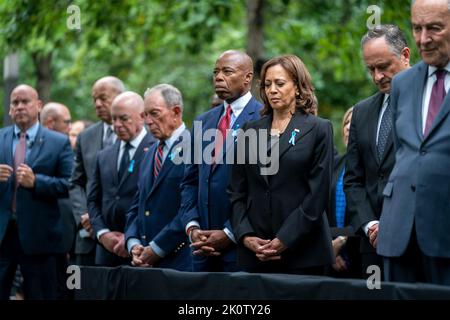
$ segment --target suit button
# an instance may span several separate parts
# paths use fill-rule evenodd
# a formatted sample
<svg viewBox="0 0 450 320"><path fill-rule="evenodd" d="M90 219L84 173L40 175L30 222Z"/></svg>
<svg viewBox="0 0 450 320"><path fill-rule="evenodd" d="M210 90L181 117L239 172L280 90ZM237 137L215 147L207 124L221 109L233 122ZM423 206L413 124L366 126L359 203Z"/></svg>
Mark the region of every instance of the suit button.
<svg viewBox="0 0 450 320"><path fill-rule="evenodd" d="M416 191L416 187L413 185L411 185L411 189L413 193L414 192Z"/></svg>
<svg viewBox="0 0 450 320"><path fill-rule="evenodd" d="M384 174L381 173L377 176L381 179L385 178L384 177Z"/></svg>
<svg viewBox="0 0 450 320"><path fill-rule="evenodd" d="M120 196L116 196L115 198L116 200L120 200Z"/></svg>
<svg viewBox="0 0 450 320"><path fill-rule="evenodd" d="M145 240L147 238L145 237L147 236L143 235L140 237Z"/></svg>
<svg viewBox="0 0 450 320"><path fill-rule="evenodd" d="M268 190L265 192L266 196L270 196L270 191Z"/></svg>
<svg viewBox="0 0 450 320"><path fill-rule="evenodd" d="M145 211L145 216L150 216L150 211Z"/></svg>
<svg viewBox="0 0 450 320"><path fill-rule="evenodd" d="M427 151L425 150L421 150L420 153L421 156L423 156L427 154Z"/></svg>

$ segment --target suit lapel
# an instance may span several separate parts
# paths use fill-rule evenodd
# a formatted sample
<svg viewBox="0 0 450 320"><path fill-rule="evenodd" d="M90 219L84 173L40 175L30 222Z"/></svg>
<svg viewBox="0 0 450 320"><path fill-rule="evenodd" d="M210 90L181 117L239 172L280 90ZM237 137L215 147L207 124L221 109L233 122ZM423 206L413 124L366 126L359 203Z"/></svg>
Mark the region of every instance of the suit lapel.
<svg viewBox="0 0 450 320"><path fill-rule="evenodd" d="M181 135L172 145L166 157L159 173L155 181L154 179L152 187L148 195L149 196L150 196L164 178L170 171L174 166L174 164L172 161L171 156L172 152L176 152L173 147L177 147L180 143L183 135ZM153 163L151 165L152 171L151 175L153 176ZM156 153L156 148L155 151ZM154 160L154 155L153 158Z"/></svg>
<svg viewBox="0 0 450 320"><path fill-rule="evenodd" d="M379 92L376 97L373 103L370 107L368 115L367 128L368 126L368 136L370 148L372 151L373 156L377 164L380 164L377 153L377 132L380 113L383 105L384 96L385 95Z"/></svg>
<svg viewBox="0 0 450 320"><path fill-rule="evenodd" d="M259 172L261 172L263 165L260 160L259 152L259 146L266 144L258 142L262 139L264 139L269 142L267 142L267 149L266 154L270 153L271 146L269 138L272 120L273 118L271 114L261 119L259 123L260 125L255 128L257 132L256 131L258 143L249 143L246 149L249 151L248 159L257 159L257 163ZM268 185L269 185L268 175L264 175L258 174L257 176L261 177L262 180ZM266 134L262 134L263 130L264 130Z"/></svg>
<svg viewBox="0 0 450 320"><path fill-rule="evenodd" d="M12 168L14 165L12 149L12 144L14 132L14 126L11 126L11 130L10 130L4 135L5 137L5 139L3 147L3 153L5 157L5 163L11 166Z"/></svg>
<svg viewBox="0 0 450 320"><path fill-rule="evenodd" d="M279 150L279 154L280 160L283 155L303 137L313 129L314 125L309 119L313 116L303 114L297 110L296 112L290 121L284 133L281 137L279 141L280 148ZM294 141L290 140L294 138Z"/></svg>
<svg viewBox="0 0 450 320"><path fill-rule="evenodd" d="M419 138L422 142L424 138L423 134L422 115L423 95L425 85L428 75L428 69L422 61L418 67L418 77L414 77L418 80L413 82L415 86L412 92L416 93L416 97L412 99L413 101L412 111L415 118L415 122L416 132Z"/></svg>
<svg viewBox="0 0 450 320"><path fill-rule="evenodd" d="M119 156L120 148L120 142L121 141L117 140L113 147L112 152L112 156L107 158L106 160L110 168L113 168L113 182L114 186L116 186L121 183L118 178L118 172L117 161ZM123 177L127 174L123 174L125 175L121 178L123 182Z"/></svg>
<svg viewBox="0 0 450 320"><path fill-rule="evenodd" d="M224 104L222 104L219 108L218 106L216 113L212 114L211 121L207 121L203 129L203 133L204 132L209 129L216 129L217 131L218 124L222 115L224 109ZM208 175L207 173L208 177L219 165L208 165L206 168ZM204 150L206 146L206 142L201 142L205 144L202 149L203 150ZM214 142L215 144L215 139Z"/></svg>
<svg viewBox="0 0 450 320"><path fill-rule="evenodd" d="M33 166L34 162L39 154L41 147L45 142L45 134L43 128L39 125L37 133L35 137L35 139L30 151L28 158L26 159L26 163L31 167Z"/></svg>
<svg viewBox="0 0 450 320"><path fill-rule="evenodd" d="M233 125L231 133L233 133L233 131L238 129L242 127L246 122L253 118L253 115L256 111L255 105L253 101L254 98L252 97L244 108L239 116L235 121ZM227 137L226 144L226 151L223 156L225 157L226 153L228 153L230 150L234 145L235 140L233 136L228 135Z"/></svg>

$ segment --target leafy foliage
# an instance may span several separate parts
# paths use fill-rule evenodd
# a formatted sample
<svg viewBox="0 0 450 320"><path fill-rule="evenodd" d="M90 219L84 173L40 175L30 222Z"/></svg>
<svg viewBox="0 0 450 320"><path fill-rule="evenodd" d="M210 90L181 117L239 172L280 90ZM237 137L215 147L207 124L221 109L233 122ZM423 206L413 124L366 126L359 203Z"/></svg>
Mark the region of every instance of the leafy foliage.
<svg viewBox="0 0 450 320"><path fill-rule="evenodd" d="M172 83L182 91L186 105L185 117L188 123L198 114L208 108L213 91L212 84L212 70L215 59L223 51L231 48L244 50L247 41L246 12L245 0L203 0L199 1L153 0L94 1L80 0L74 2L66 0L49 1L41 0L10 0L0 2L0 51L3 56L15 50L20 52L20 82L35 84L35 69L30 55L52 53L52 65L53 81L51 88L51 99L69 105L74 119L83 118L96 119L90 96L92 83L100 77L109 74L116 75L124 81L129 89L143 94L146 88L162 82ZM335 124L335 135L340 136L340 118L346 109L376 90L366 72L361 58L360 39L367 29L366 22L368 18L367 7L375 3L367 0L317 0L305 1L283 0L266 0L264 16L265 58L286 53L296 54L302 58L312 75L320 105L319 111L322 116L332 119ZM409 17L410 0L377 1L377 5L382 9L381 23L396 23L406 32L413 52L413 61L418 61L417 52L411 40ZM79 6L81 14L81 30L69 30L66 24L68 18L67 7L72 4Z"/></svg>

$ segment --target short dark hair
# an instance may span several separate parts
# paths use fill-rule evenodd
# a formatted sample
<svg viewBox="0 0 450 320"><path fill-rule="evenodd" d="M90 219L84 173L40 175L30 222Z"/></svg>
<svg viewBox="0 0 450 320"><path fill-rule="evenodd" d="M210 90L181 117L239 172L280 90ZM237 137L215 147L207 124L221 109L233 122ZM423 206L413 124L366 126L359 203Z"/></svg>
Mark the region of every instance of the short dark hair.
<svg viewBox="0 0 450 320"><path fill-rule="evenodd" d="M406 38L403 32L399 28L398 26L391 24L381 24L383 25L378 25L371 29L362 37L361 42L361 48L363 49L365 44L371 40L380 38L384 37L387 43L395 54L398 56L400 56L403 49L408 46Z"/></svg>

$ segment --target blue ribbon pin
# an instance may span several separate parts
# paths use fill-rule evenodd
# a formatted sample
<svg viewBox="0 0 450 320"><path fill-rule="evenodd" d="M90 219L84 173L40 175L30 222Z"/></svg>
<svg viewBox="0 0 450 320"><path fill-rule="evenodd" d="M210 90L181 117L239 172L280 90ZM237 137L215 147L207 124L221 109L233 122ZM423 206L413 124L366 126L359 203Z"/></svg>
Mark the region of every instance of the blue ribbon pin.
<svg viewBox="0 0 450 320"><path fill-rule="evenodd" d="M181 147L176 148L173 152L172 152L168 155L170 156L168 156L171 161L173 161L174 157L181 152Z"/></svg>
<svg viewBox="0 0 450 320"><path fill-rule="evenodd" d="M233 130L232 132L232 136L234 137L235 142L237 141L237 137L238 135L237 131L239 128L239 124L236 124L236 125Z"/></svg>
<svg viewBox="0 0 450 320"><path fill-rule="evenodd" d="M294 147L295 143L295 138L298 131L299 133L299 130L298 129L294 129L291 133L291 137L289 141L289 143L293 145Z"/></svg>

